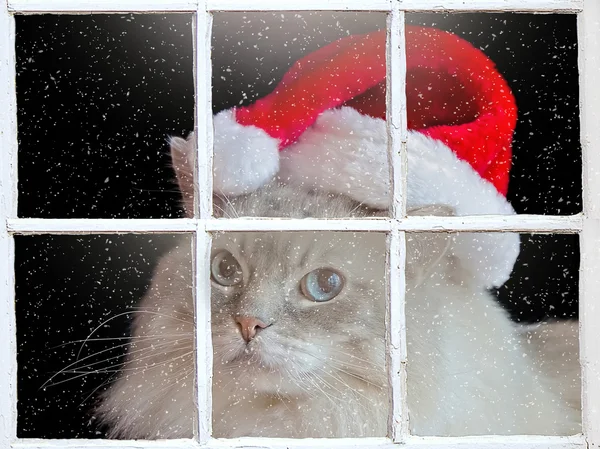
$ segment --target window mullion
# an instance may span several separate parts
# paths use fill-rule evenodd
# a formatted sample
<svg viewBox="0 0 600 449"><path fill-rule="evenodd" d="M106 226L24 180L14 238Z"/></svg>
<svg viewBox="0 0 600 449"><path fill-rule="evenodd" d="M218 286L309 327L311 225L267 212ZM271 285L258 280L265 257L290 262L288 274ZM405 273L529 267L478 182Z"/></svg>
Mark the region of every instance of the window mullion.
<svg viewBox="0 0 600 449"><path fill-rule="evenodd" d="M581 256L579 305L580 329L580 357L582 368L582 406L583 430L589 447L600 447L600 385L597 381L600 377L600 342L597 329L600 322L600 308L598 304L598 293L600 289L600 252L597 247L600 240L600 155L600 135L598 106L600 102L600 87L596 79L600 71L600 3L596 0L584 0L584 12L578 16L578 33L580 105L580 117L583 170L583 204L584 212L583 229L580 239Z"/></svg>
<svg viewBox="0 0 600 449"><path fill-rule="evenodd" d="M329 0L325 2L318 0L298 0L282 2L275 0L266 0L250 3L245 0L208 0L209 10L220 11L298 10L350 10L390 11L397 3L401 9L409 11L438 12L467 11L484 11L500 12L504 11L525 12L534 12L575 13L581 11L583 0L495 0L441 0L373 0L369 2L358 0Z"/></svg>
<svg viewBox="0 0 600 449"><path fill-rule="evenodd" d="M197 425L195 434L200 443L204 444L209 441L212 429L212 396L211 392L212 380L212 353L211 326L210 294L209 275L209 265L211 245L211 236L205 231L201 222L198 227L194 241L194 269L196 274L194 278L196 338L196 367L197 421Z"/></svg>
<svg viewBox="0 0 600 449"><path fill-rule="evenodd" d="M406 58L404 26L405 19L403 11L399 11L397 5L389 16L388 23L387 80L387 126L392 192L392 206L391 211L392 217L398 219L404 217L406 212L406 199L407 155L406 144L408 135L407 126L406 81Z"/></svg>
<svg viewBox="0 0 600 449"><path fill-rule="evenodd" d="M388 346L387 368L391 390L390 436L394 442L404 442L408 434L408 417L406 371L407 350L406 345L405 292L405 233L400 231L398 220L406 215L407 156L406 152L407 130L407 118L405 86L406 82L405 17L395 1L388 19L387 68L387 116L388 150L390 166L392 205L391 209L392 227L389 238L388 262L389 282L388 289L389 293L387 314Z"/></svg>
<svg viewBox="0 0 600 449"><path fill-rule="evenodd" d="M321 231L325 230L340 231L370 231L389 232L392 228L392 223L402 230L414 232L488 232L493 231L531 233L579 233L582 229L583 215L563 216L545 216L527 215L493 216L480 215L452 217L436 216L413 216L402 219L379 218L351 219L310 219L258 218L213 219L202 220L208 232L230 231ZM102 234L135 233L176 233L195 232L197 219L94 219L76 218L52 219L40 218L12 218L7 221L8 232L23 235L50 234Z"/></svg>
<svg viewBox="0 0 600 449"><path fill-rule="evenodd" d="M17 135L16 92L15 21L8 9L6 2L0 2L0 221L2 222L0 232L0 273L3 278L0 284L0 447L8 447L16 438L17 408L17 387L16 331L14 275L14 241L6 226L6 219L16 216L17 196L16 175Z"/></svg>
<svg viewBox="0 0 600 449"><path fill-rule="evenodd" d="M330 11L389 11L396 0L371 0L367 3L362 0L288 0L284 1L276 0L263 0L259 2L248 2L248 0L207 0L208 8L212 11L284 11L288 10L293 11L305 10Z"/></svg>
<svg viewBox="0 0 600 449"><path fill-rule="evenodd" d="M600 242L600 219L586 219L583 231L580 236L581 258L579 307L580 333L580 358L582 369L581 387L582 391L582 413L583 431L589 447L600 447L600 384L598 380L600 376L600 340L598 336L598 322L600 322L600 307L598 307L598 292L600 292L600 251L598 251L598 242Z"/></svg>
<svg viewBox="0 0 600 449"><path fill-rule="evenodd" d="M389 248L387 268L389 273L388 284L389 297L387 313L387 361L388 377L390 385L390 436L394 442L404 442L409 434L408 419L407 390L407 357L405 303L405 233L396 228L390 234L388 240Z"/></svg>
<svg viewBox="0 0 600 449"><path fill-rule="evenodd" d="M401 8L407 11L460 12L471 12L475 11L486 12L532 12L561 13L575 13L582 10L584 0L473 0L446 0L442 1L438 0L398 0Z"/></svg>
<svg viewBox="0 0 600 449"><path fill-rule="evenodd" d="M212 429L212 353L211 330L210 287L208 280L211 240L210 234L206 233L206 222L212 215L212 165L213 139L211 89L211 39L212 17L207 10L206 1L200 0L195 18L194 55L195 107L197 145L196 152L196 167L194 179L195 216L200 217L194 241L194 283L196 342L196 386L197 426L194 433L201 445L210 440Z"/></svg>
<svg viewBox="0 0 600 449"><path fill-rule="evenodd" d="M498 0L494 1L486 0L442 0L374 0L367 2L360 0L329 0L325 2L321 0L289 0L285 2L274 0L264 0L260 2L249 2L245 0L207 0L208 11L276 11L289 10L294 11L305 10L354 11L390 11L397 2L404 11L434 11L441 12L464 11L488 11L499 12L503 11L559 13L576 13L581 11L584 0ZM148 12L175 11L196 11L197 0L176 0L170 1L152 0L54 0L50 2L46 0L8 0L9 11L34 13L39 12Z"/></svg>
<svg viewBox="0 0 600 449"><path fill-rule="evenodd" d="M548 436L503 436L488 435L484 436L458 437L409 437L404 445L398 445L385 438L335 439L323 438L294 440L286 438L270 438L248 437L240 439L214 439L202 446L191 440L63 440L49 440L27 439L19 440L10 447L14 449L56 449L60 448L77 449L97 449L101 448L136 449L253 449L395 449L586 449L585 440L579 435L566 437Z"/></svg>
<svg viewBox="0 0 600 449"><path fill-rule="evenodd" d="M44 0L8 0L9 11L16 12L36 13L41 12L64 13L116 12L120 13L127 12L141 13L146 12L193 12L197 10L198 0L171 0L167 1L161 0L54 0L50 1Z"/></svg>
<svg viewBox="0 0 600 449"><path fill-rule="evenodd" d="M212 109L211 92L211 75L212 71L211 60L211 51L212 15L206 10L206 1L200 0L199 8L195 17L194 60L194 66L196 130L197 144L195 182L194 192L196 200L195 205L198 209L194 214L202 219L209 219L212 215L212 173L213 139Z"/></svg>

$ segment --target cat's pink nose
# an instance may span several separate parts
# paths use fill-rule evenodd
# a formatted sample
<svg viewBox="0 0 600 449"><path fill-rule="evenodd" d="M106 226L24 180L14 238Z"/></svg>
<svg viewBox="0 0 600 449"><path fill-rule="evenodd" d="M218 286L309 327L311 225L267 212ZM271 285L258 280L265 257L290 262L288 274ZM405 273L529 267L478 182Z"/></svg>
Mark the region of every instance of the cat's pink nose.
<svg viewBox="0 0 600 449"><path fill-rule="evenodd" d="M239 324L242 336L245 341L248 342L253 339L260 330L268 327L264 322L254 317L242 316L236 318L237 323Z"/></svg>

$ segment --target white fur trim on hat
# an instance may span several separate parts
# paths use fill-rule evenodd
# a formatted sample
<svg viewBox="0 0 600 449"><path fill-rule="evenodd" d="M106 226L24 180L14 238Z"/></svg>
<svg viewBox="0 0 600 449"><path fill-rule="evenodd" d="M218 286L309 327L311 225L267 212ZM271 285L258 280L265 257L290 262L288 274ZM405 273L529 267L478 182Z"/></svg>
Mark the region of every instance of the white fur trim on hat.
<svg viewBox="0 0 600 449"><path fill-rule="evenodd" d="M213 189L215 193L227 195L238 195L251 192L263 185L275 176L279 168L279 157L278 140L270 136L262 129L252 126L243 126L236 122L233 110L226 110L217 114L214 119Z"/></svg>

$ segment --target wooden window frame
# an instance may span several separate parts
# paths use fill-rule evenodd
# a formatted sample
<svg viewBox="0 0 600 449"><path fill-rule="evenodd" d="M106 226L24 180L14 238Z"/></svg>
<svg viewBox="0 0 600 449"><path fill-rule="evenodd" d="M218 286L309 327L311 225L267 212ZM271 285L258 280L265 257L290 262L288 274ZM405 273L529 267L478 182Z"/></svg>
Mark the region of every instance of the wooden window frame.
<svg viewBox="0 0 600 449"><path fill-rule="evenodd" d="M517 448L600 448L600 339L594 326L600 324L600 304L595 296L600 293L600 82L600 0L375 0L252 0L0 0L0 403L0 448L30 449L59 447L83 449L117 447L126 449L155 448L380 448L480 448L484 449ZM212 231L311 231L315 230L379 231L389 235L388 267L390 276L387 329L389 378L392 386L389 438L299 440L259 438L215 439L211 437L211 402L212 350L210 336L210 301L196 301L197 345L197 401L199 407L194 439L150 441L94 440L46 440L17 438L17 357L15 312L14 235L54 234L191 233L195 235L195 279L206 279L194 285L196 298L210 296L208 257ZM348 220L243 219L212 219L212 130L210 37L213 11L278 11L282 10L375 11L388 13L388 132L394 196L391 218ZM199 146L195 181L196 203L195 219L41 219L17 217L17 130L15 32L14 15L44 13L84 14L113 12L188 12L194 14L196 123ZM404 267L405 231L468 232L495 231L499 232L576 233L580 235L581 262L580 273L580 341L582 378L583 434L565 437L535 436L421 437L409 435L406 395L406 331L404 309ZM404 13L409 12L502 12L574 13L578 15L578 34L581 143L583 154L583 213L572 216L542 216L536 215L444 217L406 217L406 152L407 132L405 85Z"/></svg>

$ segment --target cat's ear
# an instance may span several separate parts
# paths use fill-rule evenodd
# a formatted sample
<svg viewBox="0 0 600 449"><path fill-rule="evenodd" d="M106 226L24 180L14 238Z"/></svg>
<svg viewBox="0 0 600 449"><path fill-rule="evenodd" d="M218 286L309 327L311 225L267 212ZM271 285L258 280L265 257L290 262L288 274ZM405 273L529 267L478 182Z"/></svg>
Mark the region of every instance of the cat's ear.
<svg viewBox="0 0 600 449"><path fill-rule="evenodd" d="M172 136L169 140L173 168L176 174L179 187L182 197L186 217L193 217L194 203L194 185L193 187L196 142L194 133L191 133L187 139Z"/></svg>
<svg viewBox="0 0 600 449"><path fill-rule="evenodd" d="M434 268L447 253L450 247L452 236L447 233L414 232L406 234L406 274L407 280L410 280L412 285L418 285L424 281L431 273ZM407 211L409 216L450 216L454 215L454 210L448 206L435 204L412 209Z"/></svg>

